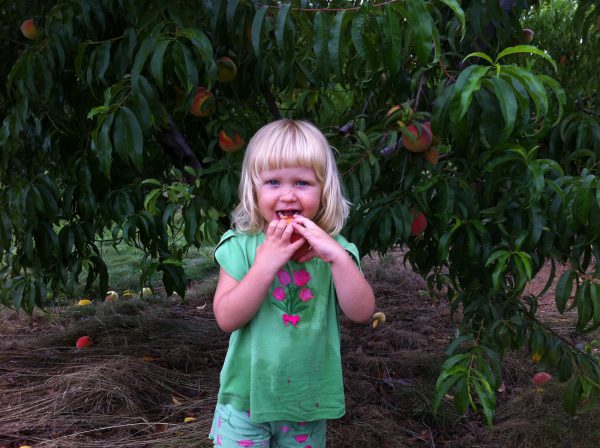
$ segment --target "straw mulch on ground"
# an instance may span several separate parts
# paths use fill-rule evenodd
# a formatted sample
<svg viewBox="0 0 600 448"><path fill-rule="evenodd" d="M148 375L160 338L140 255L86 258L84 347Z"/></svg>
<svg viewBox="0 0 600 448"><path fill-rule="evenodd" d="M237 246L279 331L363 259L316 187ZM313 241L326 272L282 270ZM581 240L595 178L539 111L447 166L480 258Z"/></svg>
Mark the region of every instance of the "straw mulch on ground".
<svg viewBox="0 0 600 448"><path fill-rule="evenodd" d="M216 327L210 303L216 281L212 279L192 285L184 304L177 298L130 299L84 307L62 306L30 317L7 310L0 311L0 448L28 445L47 448L165 447L211 447L207 438L218 386L218 375L227 348L227 336ZM566 416L560 403L561 385L551 383L542 390L536 390L529 381L534 370L525 353L508 356L504 370L505 390L498 394L498 409L493 429L488 428L478 414L456 415L449 396L438 413L432 411L433 391L444 351L456 331L445 300L432 300L426 293L425 281L402 265L402 253L396 252L381 259L364 259L364 270L376 293L379 309L387 314L387 323L375 327L354 324L342 318L343 363L346 375L347 414L330 425L329 447L391 448L400 447L600 447L600 439L597 427L598 409L586 410L575 417ZM84 351L75 348L76 338L87 333L96 343Z"/></svg>

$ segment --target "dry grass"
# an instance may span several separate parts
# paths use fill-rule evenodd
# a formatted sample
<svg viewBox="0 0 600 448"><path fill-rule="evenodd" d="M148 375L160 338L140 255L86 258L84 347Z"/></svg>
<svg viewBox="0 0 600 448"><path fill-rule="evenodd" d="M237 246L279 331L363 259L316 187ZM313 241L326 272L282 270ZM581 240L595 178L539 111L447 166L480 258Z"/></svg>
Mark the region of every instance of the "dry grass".
<svg viewBox="0 0 600 448"><path fill-rule="evenodd" d="M218 375L227 348L227 336L216 327L210 305L215 279L192 285L185 304L176 298L154 298L150 301L132 300L83 308L74 306L36 313L32 318L5 310L0 312L0 448L14 448L25 442L36 447L84 448L127 447L209 447L208 434L218 386ZM561 385L552 383L540 392L529 383L533 367L525 354L511 354L504 363L505 392L498 393L498 410L493 429L486 427L479 415L459 416L447 400L437 415L432 409L433 390L445 349L455 330L445 301L434 302L421 292L427 288L422 278L403 267L400 253L393 253L382 259L364 260L364 271L376 290L379 309L387 315L387 322L375 328L342 320L343 360L347 398L347 415L330 424L330 448L355 447L363 448L428 447L465 448L482 447L600 447L597 423L600 413L595 406L573 418L564 414L560 401ZM75 340L86 333L96 342L90 349L76 350ZM196 417L192 423L183 423L184 417Z"/></svg>

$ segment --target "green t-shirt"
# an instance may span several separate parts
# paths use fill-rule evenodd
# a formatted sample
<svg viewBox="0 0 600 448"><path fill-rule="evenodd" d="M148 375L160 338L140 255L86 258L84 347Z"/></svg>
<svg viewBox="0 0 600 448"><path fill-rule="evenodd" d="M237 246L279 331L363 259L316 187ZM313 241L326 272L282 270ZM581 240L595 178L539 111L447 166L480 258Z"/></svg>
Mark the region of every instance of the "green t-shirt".
<svg viewBox="0 0 600 448"><path fill-rule="evenodd" d="M251 421L257 423L285 420L300 422L341 417L345 410L340 351L340 334L337 301L329 264L315 258L306 263L289 262L277 276L258 312L246 325L231 334L228 351L220 377L219 403L232 405L241 411L250 411ZM244 234L229 230L223 235L215 251L215 260L233 278L240 281L254 263L256 250L264 242L265 234ZM356 247L341 236L335 236L336 241L350 253L359 266L359 256Z"/></svg>

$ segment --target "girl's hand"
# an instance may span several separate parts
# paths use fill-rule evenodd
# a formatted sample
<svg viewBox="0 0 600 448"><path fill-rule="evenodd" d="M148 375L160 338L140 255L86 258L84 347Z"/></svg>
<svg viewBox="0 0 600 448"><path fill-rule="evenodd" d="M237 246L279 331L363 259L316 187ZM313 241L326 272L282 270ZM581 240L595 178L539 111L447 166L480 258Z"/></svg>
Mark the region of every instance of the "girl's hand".
<svg viewBox="0 0 600 448"><path fill-rule="evenodd" d="M335 259L341 256L345 256L346 252L344 248L331 237L330 235L309 219L299 215L295 215L292 224L294 231L304 238L312 248L309 252L297 261L302 263L308 261L313 258L317 257L328 263L333 263Z"/></svg>
<svg viewBox="0 0 600 448"><path fill-rule="evenodd" d="M265 241L257 248L255 263L274 275L289 261L295 252L305 243L305 239L301 238L291 243L291 236L294 230L293 226L283 220L274 220L270 222L265 233L266 235Z"/></svg>

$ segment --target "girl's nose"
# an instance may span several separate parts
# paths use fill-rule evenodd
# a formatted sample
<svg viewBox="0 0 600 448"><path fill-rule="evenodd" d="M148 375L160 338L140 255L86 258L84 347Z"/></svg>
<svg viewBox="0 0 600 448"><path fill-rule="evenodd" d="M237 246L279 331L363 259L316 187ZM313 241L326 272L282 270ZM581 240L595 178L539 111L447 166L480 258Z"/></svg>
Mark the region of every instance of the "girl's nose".
<svg viewBox="0 0 600 448"><path fill-rule="evenodd" d="M290 187L290 188L285 189L285 191L282 191L281 198L282 200L287 201L292 201L296 199L296 194L293 188Z"/></svg>

